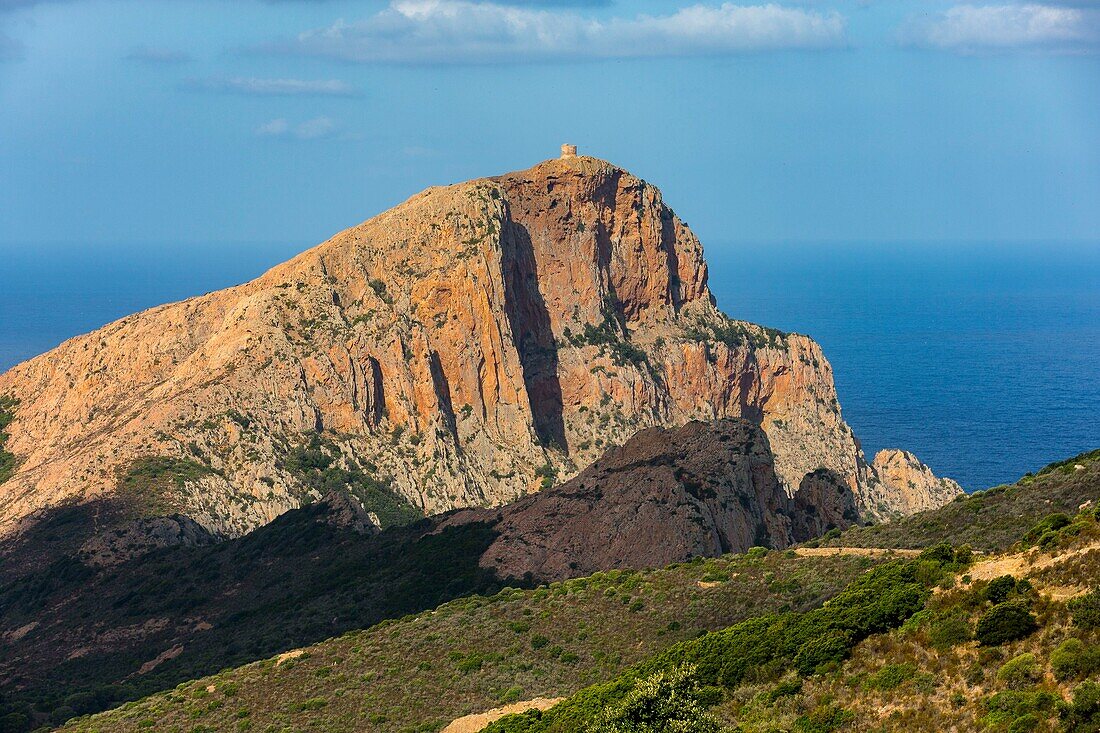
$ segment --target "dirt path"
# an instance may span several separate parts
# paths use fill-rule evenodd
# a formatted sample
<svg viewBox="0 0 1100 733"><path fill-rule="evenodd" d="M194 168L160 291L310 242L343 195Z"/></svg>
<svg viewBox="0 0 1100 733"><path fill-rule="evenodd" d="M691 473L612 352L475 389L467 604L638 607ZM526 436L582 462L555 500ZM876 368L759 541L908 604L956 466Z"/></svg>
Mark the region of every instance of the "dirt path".
<svg viewBox="0 0 1100 733"><path fill-rule="evenodd" d="M975 580L990 580L1005 575L1012 575L1018 577L1022 577L1033 571L1037 571L1100 548L1100 543L1093 543L1065 553L1051 556L1042 554L1037 550L1030 550L1020 553L976 563L966 572Z"/></svg>
<svg viewBox="0 0 1100 733"><path fill-rule="evenodd" d="M798 556L838 556L842 555L861 556L881 556L914 557L920 554L921 550L853 547L799 547L794 550Z"/></svg>
<svg viewBox="0 0 1100 733"><path fill-rule="evenodd" d="M454 720L442 730L442 733L477 733L490 724L506 715L524 712L531 709L546 710L565 698L534 698L534 699L515 703L481 713L464 716Z"/></svg>

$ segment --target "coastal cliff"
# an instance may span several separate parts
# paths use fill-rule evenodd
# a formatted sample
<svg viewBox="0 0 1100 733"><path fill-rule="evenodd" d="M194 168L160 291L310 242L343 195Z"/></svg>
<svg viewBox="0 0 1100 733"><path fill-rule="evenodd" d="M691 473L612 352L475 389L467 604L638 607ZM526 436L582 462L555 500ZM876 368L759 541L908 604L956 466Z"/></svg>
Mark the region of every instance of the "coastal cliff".
<svg viewBox="0 0 1100 733"><path fill-rule="evenodd" d="M137 516L186 515L217 536L238 536L322 495L300 471L310 441L320 436L337 450L336 466L354 471L361 484L388 489L426 514L462 507L499 505L574 476L599 456L646 427L741 416L760 425L768 436L780 485L792 497L808 475L823 469L852 491L862 516L881 519L939 503L947 493L898 490L881 482L840 413L831 368L814 340L727 318L718 310L707 284L707 267L699 241L648 183L602 160L576 156L493 178L431 188L242 285L138 313L76 338L1 375L0 394L16 401L4 449L14 455L14 471L0 487L0 535L14 530L50 506L106 498L122 499Z"/></svg>

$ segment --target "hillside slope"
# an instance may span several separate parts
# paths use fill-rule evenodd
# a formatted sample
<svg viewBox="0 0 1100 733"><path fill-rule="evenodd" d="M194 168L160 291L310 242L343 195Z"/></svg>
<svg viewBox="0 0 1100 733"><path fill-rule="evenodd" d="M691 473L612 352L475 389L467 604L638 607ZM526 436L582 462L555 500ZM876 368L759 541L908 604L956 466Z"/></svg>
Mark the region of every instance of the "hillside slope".
<svg viewBox="0 0 1100 733"><path fill-rule="evenodd" d="M958 498L938 509L922 512L895 521L864 527L853 527L837 537L823 540L821 546L920 548L943 542L968 545L977 550L992 552L1005 551L1043 518L1054 513L1073 515L1086 503L1100 504L1100 449L1049 465L1033 475L1029 474L1013 484L999 486Z"/></svg>
<svg viewBox="0 0 1100 733"><path fill-rule="evenodd" d="M887 551L870 555L854 552L811 556L755 549L746 554L639 573L607 572L527 591L506 590L494 597L457 600L438 610L316 644L295 657L278 657L199 680L126 707L70 724L70 730L110 732L197 726L210 731L236 731L245 719L253 730L318 727L328 730L436 730L450 719L531 697L572 696L555 712L501 722L498 731L577 730L575 714L594 715L623 698L638 680L689 661L696 664L709 688L704 696L714 715L749 732L779 731L894 730L1004 730L1030 710L1003 709L1019 684L994 671L1017 654L1031 651L1051 674L1034 678L1047 697L1035 730L1054 730L1058 696L1069 702L1082 679L1100 675L1100 666L1066 672L1054 650L1074 638L1100 649L1098 631L1073 627L1072 611L1100 580L1100 523L1094 506L1064 520L1042 516L1015 535L1013 554L979 559L935 544L915 560L895 561ZM987 650L973 641L981 615L1002 601L1028 604L1043 632ZM1025 481L1028 490L1014 493L1023 510L1044 503L1044 486L1071 500L1063 485ZM1088 481L1073 484L1079 504L1100 487L1100 476L1088 473ZM846 582L852 584L844 601L818 606ZM1018 515L1011 501L998 501L992 510L1008 518ZM1031 690L1012 704L1036 705L1038 691ZM1006 574L1028 579L1030 585L991 580ZM715 626L717 609L736 624ZM697 640L692 628L716 631Z"/></svg>
<svg viewBox="0 0 1100 733"><path fill-rule="evenodd" d="M74 339L0 376L0 405L12 415L3 450L12 456L0 478L0 534L28 528L39 512L69 500L122 499L138 517L182 513L218 536L238 536L322 494L293 472L290 457L318 433L357 461L362 485L392 489L425 515L458 507L499 505L573 474L642 427L732 416L753 419L767 431L780 479L791 493L815 470L827 469L844 478L867 516L893 516L914 503L881 484L840 414L830 366L814 341L729 319L715 308L699 241L650 184L601 160L582 157L544 162L529 170L427 190L242 285L136 314ZM167 480L147 481L147 466L177 465Z"/></svg>
<svg viewBox="0 0 1100 733"><path fill-rule="evenodd" d="M293 652L194 681L127 706L70 724L73 730L98 731L180 730L238 731L241 719L250 721L251 730L318 729L332 732L438 730L451 719L529 697L557 697L602 680L675 643L762 613L815 607L876 562L863 558L799 558L774 552L761 557L733 556L692 562L656 571L611 571L529 590L506 589L497 594L456 600L428 612L354 632Z"/></svg>
<svg viewBox="0 0 1100 733"><path fill-rule="evenodd" d="M143 535L121 531L96 534L73 552L73 541L103 512L84 504L66 508L26 537L0 544L0 694L44 712L71 709L87 712L212 671L258 659L386 619L415 613L463 595L494 592L507 584L527 586L613 569L638 569L747 549L756 544L782 548L835 527L844 528L856 519L852 494L838 477L818 473L791 500L779 484L763 430L751 421L730 419L641 432L570 481L494 510L461 510L378 533L355 502L338 492L307 508L291 511L243 538L212 544L193 534L190 546L148 548ZM163 531L194 529L177 518L154 520ZM324 465L320 457L339 449L321 445L313 463ZM42 561L43 547L57 555L51 563Z"/></svg>

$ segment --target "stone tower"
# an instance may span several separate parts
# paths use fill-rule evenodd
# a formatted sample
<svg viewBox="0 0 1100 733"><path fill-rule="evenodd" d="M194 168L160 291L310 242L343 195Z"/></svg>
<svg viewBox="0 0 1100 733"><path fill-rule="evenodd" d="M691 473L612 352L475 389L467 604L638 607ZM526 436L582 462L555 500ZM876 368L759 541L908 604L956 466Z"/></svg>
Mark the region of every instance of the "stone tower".
<svg viewBox="0 0 1100 733"><path fill-rule="evenodd" d="M577 157L577 146L572 144L561 144L561 159L569 159Z"/></svg>

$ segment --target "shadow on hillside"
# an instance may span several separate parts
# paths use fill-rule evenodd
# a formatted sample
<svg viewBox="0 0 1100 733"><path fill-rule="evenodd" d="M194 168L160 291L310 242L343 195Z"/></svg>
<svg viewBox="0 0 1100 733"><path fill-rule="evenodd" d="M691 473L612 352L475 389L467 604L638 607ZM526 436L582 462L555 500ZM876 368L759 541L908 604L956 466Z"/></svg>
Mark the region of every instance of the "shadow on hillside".
<svg viewBox="0 0 1100 733"><path fill-rule="evenodd" d="M28 574L45 571L53 562L75 556L85 541L92 537L100 529L114 524L127 514L125 507L121 501L97 500L86 503L69 503L36 513L21 522L15 534L0 541L0 583L4 586Z"/></svg>
<svg viewBox="0 0 1100 733"><path fill-rule="evenodd" d="M473 523L437 531L431 520L367 536L328 525L323 503L290 512L247 536L208 547L166 547L112 568L97 570L85 566L68 551L94 524L97 506L67 507L42 515L17 548L19 556L32 554L36 545L54 559L38 566L23 562L29 572L0 586L0 719L11 713L6 724L25 716L25 729L101 710L189 680L380 622L429 609L460 596L496 593L503 585L492 572L478 566L478 560L497 535L487 523ZM170 650L176 656L154 665L148 664Z"/></svg>

